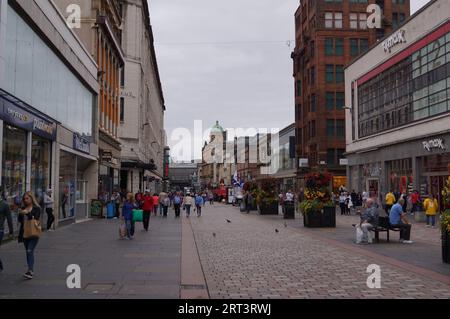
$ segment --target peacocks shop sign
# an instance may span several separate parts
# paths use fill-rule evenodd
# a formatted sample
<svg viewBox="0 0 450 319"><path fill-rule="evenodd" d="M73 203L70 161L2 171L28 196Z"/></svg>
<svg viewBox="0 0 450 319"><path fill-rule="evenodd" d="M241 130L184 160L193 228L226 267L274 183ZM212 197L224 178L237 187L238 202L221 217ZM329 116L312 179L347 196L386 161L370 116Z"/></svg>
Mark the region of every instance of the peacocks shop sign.
<svg viewBox="0 0 450 319"><path fill-rule="evenodd" d="M53 141L56 140L56 123L50 121L45 118L34 113L32 113L4 98L0 98L0 117L6 122L10 124L31 132L34 134Z"/></svg>

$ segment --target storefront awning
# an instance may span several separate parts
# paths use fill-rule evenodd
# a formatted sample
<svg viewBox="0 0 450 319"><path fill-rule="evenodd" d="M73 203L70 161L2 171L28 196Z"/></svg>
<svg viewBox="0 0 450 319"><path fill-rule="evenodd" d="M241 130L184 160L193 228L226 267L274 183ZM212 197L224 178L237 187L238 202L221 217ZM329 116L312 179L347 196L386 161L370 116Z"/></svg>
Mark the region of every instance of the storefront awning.
<svg viewBox="0 0 450 319"><path fill-rule="evenodd" d="M127 160L129 161L122 161L121 164L122 168L128 168L141 169L146 170L153 171L157 169L156 165L149 163L145 163L141 161L131 161Z"/></svg>

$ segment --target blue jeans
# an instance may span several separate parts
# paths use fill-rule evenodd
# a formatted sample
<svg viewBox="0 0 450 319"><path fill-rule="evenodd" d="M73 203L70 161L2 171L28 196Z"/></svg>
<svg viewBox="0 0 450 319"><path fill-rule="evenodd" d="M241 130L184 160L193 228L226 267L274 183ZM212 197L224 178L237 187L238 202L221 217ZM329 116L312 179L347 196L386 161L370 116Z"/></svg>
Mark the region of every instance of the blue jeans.
<svg viewBox="0 0 450 319"><path fill-rule="evenodd" d="M190 211L191 205L185 205L186 215L189 216L190 215Z"/></svg>
<svg viewBox="0 0 450 319"><path fill-rule="evenodd" d="M434 226L435 226L436 216L434 215L426 215L426 224L429 225L430 225L430 218L431 220L431 225Z"/></svg>
<svg viewBox="0 0 450 319"><path fill-rule="evenodd" d="M126 220L126 221L127 237L130 238L134 236L135 228L135 222L134 222L131 220Z"/></svg>
<svg viewBox="0 0 450 319"><path fill-rule="evenodd" d="M24 239L24 245L26 250L26 254L28 269L30 271L34 271L34 251L38 243L39 239L37 238L34 238L30 239Z"/></svg>
<svg viewBox="0 0 450 319"><path fill-rule="evenodd" d="M161 217L162 216L164 211L164 205L160 204L159 207Z"/></svg>

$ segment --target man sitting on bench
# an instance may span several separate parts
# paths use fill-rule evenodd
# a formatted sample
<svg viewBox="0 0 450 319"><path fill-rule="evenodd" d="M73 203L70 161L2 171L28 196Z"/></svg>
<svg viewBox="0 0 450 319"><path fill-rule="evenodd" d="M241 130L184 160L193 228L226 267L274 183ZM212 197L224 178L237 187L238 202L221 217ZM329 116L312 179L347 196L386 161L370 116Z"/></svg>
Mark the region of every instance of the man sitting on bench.
<svg viewBox="0 0 450 319"><path fill-rule="evenodd" d="M400 242L406 244L410 244L414 243L410 240L411 225L407 219L406 215L403 211L402 207L404 204L404 200L402 197L397 203L393 205L390 211L389 216L390 224L391 228L396 228L400 229Z"/></svg>
<svg viewBox="0 0 450 319"><path fill-rule="evenodd" d="M369 198L366 202L366 207L367 207L361 215L361 221L360 226L363 233L362 242L363 243L367 242L367 243L371 244L372 242L372 237L370 233L370 230L378 226L378 221L379 215L378 210L375 204L373 199Z"/></svg>

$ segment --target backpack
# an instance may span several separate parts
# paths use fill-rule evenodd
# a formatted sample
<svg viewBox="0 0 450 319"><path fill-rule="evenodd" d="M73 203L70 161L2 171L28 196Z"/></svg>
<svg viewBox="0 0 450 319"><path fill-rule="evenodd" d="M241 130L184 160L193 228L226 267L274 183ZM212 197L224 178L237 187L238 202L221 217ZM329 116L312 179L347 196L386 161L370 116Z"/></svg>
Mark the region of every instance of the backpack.
<svg viewBox="0 0 450 319"><path fill-rule="evenodd" d="M198 205L202 205L203 203L203 198L201 196L197 196L195 200L195 204Z"/></svg>
<svg viewBox="0 0 450 319"><path fill-rule="evenodd" d="M181 198L179 196L175 196L174 199L174 203L177 204L181 204Z"/></svg>

